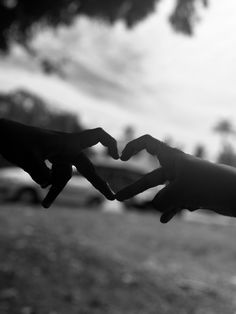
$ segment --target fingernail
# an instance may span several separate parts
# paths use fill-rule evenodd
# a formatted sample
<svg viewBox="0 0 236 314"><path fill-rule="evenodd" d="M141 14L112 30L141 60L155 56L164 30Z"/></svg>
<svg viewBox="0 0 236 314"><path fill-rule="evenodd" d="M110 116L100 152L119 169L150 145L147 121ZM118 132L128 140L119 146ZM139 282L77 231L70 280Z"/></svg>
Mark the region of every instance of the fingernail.
<svg viewBox="0 0 236 314"><path fill-rule="evenodd" d="M126 199L123 194L123 197L121 193L120 195L119 191L115 196L117 198L115 199L121 202L125 200Z"/></svg>
<svg viewBox="0 0 236 314"><path fill-rule="evenodd" d="M125 161L129 160L128 159L125 155L121 155L120 160Z"/></svg>
<svg viewBox="0 0 236 314"><path fill-rule="evenodd" d="M112 158L116 160L119 159L119 154L117 150L115 149L111 150L108 150L109 154Z"/></svg>
<svg viewBox="0 0 236 314"><path fill-rule="evenodd" d="M170 221L171 217L168 215L162 215L160 219L160 222L164 224L168 223Z"/></svg>
<svg viewBox="0 0 236 314"><path fill-rule="evenodd" d="M113 194L109 194L108 196L107 194L107 199L112 201L115 200L115 195Z"/></svg>
<svg viewBox="0 0 236 314"><path fill-rule="evenodd" d="M123 201L122 197L116 196L115 195L116 200L121 201L119 202Z"/></svg>
<svg viewBox="0 0 236 314"><path fill-rule="evenodd" d="M112 190L112 189L109 184L108 182L104 182L105 187L105 191L103 193L104 195L107 199L113 201L111 200L115 200L115 194Z"/></svg>
<svg viewBox="0 0 236 314"><path fill-rule="evenodd" d="M42 206L47 209L51 206L51 203L44 201L42 201Z"/></svg>

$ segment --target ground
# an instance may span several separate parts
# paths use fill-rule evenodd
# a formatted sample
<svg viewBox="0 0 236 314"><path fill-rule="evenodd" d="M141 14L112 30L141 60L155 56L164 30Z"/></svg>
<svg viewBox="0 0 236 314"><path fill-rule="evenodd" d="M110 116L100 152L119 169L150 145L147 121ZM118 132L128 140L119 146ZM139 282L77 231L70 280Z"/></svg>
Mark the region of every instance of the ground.
<svg viewBox="0 0 236 314"><path fill-rule="evenodd" d="M212 225L185 221L178 219L166 225L160 224L158 215L150 214L126 213L114 214L94 210L58 208L48 210L34 209L18 205L12 206L1 206L0 213L0 314L6 314L150 314L234 314L236 310L234 297L236 290L236 247L235 243L236 227Z"/></svg>

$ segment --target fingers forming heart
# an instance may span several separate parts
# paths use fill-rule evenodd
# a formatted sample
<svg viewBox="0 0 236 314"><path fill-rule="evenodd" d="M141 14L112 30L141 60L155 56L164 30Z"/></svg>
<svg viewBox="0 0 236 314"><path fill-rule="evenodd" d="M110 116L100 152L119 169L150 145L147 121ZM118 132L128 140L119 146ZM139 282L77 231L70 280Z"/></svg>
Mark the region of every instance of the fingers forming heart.
<svg viewBox="0 0 236 314"><path fill-rule="evenodd" d="M161 167L143 176L142 178L121 190L116 195L116 200L123 201L135 196L138 194L143 192L150 188L164 184L168 181L173 181L169 184L156 195L152 202L154 207L163 213L161 218L161 222L165 223L172 219L179 210L177 206L178 199L177 186L173 180L175 175L174 176L173 169L174 159L177 154L181 153L180 151L172 148L160 141L148 135L144 135L139 138L132 141L127 144L123 151L120 160L126 161L139 152L144 149L149 153L158 157Z"/></svg>
<svg viewBox="0 0 236 314"><path fill-rule="evenodd" d="M46 197L43 202L43 207L49 207L63 189L71 177L72 164L75 165L78 171L97 189L109 200L114 200L115 198L120 201L123 201L145 191L150 188L164 184L170 177L172 158L174 150L162 142L157 140L149 135L145 135L128 143L123 151L120 160L126 161L139 152L144 149L149 153L158 157L162 167L155 170L143 176L142 178L126 187L114 195L108 184L99 176L90 160L82 153L73 149L73 154L78 154L71 161L66 163L61 160L60 162L60 156L55 157L55 165L52 161L52 185ZM117 143L113 137L112 137L101 128L88 130L78 134L73 134L72 143L76 143L78 138L80 145L80 149L86 148L95 145L99 142L108 148L109 155L115 159L119 158L117 147ZM153 201L153 206L164 213L161 222L168 222L175 214L175 209L170 209L170 204L173 203L174 185L170 184L159 193L156 196Z"/></svg>

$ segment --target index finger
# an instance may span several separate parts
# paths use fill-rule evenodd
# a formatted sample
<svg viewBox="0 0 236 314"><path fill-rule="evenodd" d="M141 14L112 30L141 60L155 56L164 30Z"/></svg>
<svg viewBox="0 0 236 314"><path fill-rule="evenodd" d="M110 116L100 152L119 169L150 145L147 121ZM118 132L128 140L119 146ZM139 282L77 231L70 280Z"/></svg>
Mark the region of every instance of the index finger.
<svg viewBox="0 0 236 314"><path fill-rule="evenodd" d="M118 159L119 157L117 145L117 141L109 134L101 128L94 128L96 129L87 130L79 134L80 136L80 144L82 149L84 149L95 145L99 143L100 142L103 146L107 147L109 153L111 157L115 158L113 159Z"/></svg>
<svg viewBox="0 0 236 314"><path fill-rule="evenodd" d="M54 201L64 188L69 180L71 179L72 175L72 166L69 164L53 164L52 167L52 176L51 174L52 180L52 184L50 188L48 193L42 203L42 207L49 208Z"/></svg>
<svg viewBox="0 0 236 314"><path fill-rule="evenodd" d="M134 183L123 189L116 194L116 199L120 201L123 201L132 197L147 190L148 189L165 183L166 179L166 177L163 168L159 168L147 174L140 179Z"/></svg>
<svg viewBox="0 0 236 314"><path fill-rule="evenodd" d="M182 209L181 207L173 207L173 206L169 208L161 215L160 222L164 224L168 223L175 215L179 213Z"/></svg>
<svg viewBox="0 0 236 314"><path fill-rule="evenodd" d="M164 164L169 158L170 160L170 153L172 153L177 150L160 141L156 139L150 135L144 135L128 143L124 149L121 156L121 160L126 161L144 149L149 153L157 156L161 164Z"/></svg>
<svg viewBox="0 0 236 314"><path fill-rule="evenodd" d="M79 172L98 190L109 200L114 200L115 198L114 194L113 193L106 182L98 175L95 168L90 160L82 153L81 153L74 164Z"/></svg>

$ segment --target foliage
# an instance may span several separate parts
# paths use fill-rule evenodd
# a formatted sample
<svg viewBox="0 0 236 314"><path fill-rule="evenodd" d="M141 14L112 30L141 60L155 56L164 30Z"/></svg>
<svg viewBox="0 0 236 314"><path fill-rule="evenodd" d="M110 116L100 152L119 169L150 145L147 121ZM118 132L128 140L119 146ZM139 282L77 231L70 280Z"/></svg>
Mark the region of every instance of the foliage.
<svg viewBox="0 0 236 314"><path fill-rule="evenodd" d="M231 166L236 167L236 154L231 144L227 143L225 143L222 148L217 159L217 162Z"/></svg>
<svg viewBox="0 0 236 314"><path fill-rule="evenodd" d="M178 0L176 4L176 6L173 12L170 17L170 21L175 30L186 34L191 35L193 34L193 28L196 23L199 19L196 8L196 3L200 1L190 0ZM202 4L206 7L208 5L208 1L206 0L202 0Z"/></svg>
<svg viewBox="0 0 236 314"><path fill-rule="evenodd" d="M76 116L71 113L67 112L57 112L50 110L47 105L42 99L31 93L27 92L23 90L19 90L9 94L4 94L0 95L0 117L19 122L29 125L39 127L47 128L58 131L71 132L77 132L82 130L82 128L79 124Z"/></svg>
<svg viewBox="0 0 236 314"><path fill-rule="evenodd" d="M78 132L82 130L82 128L80 125L76 116L70 113L66 112L57 112L50 110L47 105L43 100L36 96L28 92L21 90L19 90L9 94L0 94L0 118L3 118L16 121L28 125L45 128L51 129L56 131L73 132ZM0 167L4 167L11 165L0 155Z"/></svg>
<svg viewBox="0 0 236 314"><path fill-rule="evenodd" d="M233 135L235 134L235 130L234 127L230 121L226 119L223 119L219 121L216 125L213 130L218 133L222 135L222 136Z"/></svg>
<svg viewBox="0 0 236 314"><path fill-rule="evenodd" d="M236 154L230 140L236 133L235 128L231 121L226 119L222 119L217 123L213 129L213 131L219 134L222 138L221 149L217 158L217 162L231 166L232 166L236 167Z"/></svg>
<svg viewBox="0 0 236 314"><path fill-rule="evenodd" d="M200 144L199 144L195 147L194 156L195 156L199 158L203 158L202 159L206 158L206 151L204 145Z"/></svg>
<svg viewBox="0 0 236 314"><path fill-rule="evenodd" d="M0 0L0 50L7 51L12 42L18 42L26 46L32 36L38 31L40 27L48 26L55 27L59 25L70 25L77 16L88 16L88 17L101 19L109 23L113 23L119 20L124 21L128 27L132 27L138 22L142 20L155 10L156 6L162 0L144 0L146 1L135 0L49 0L34 1L28 0ZM173 11L170 15L170 21L175 30L190 35L193 33L193 28L198 19L197 16L198 4L202 4L207 7L207 0L176 0L176 4Z"/></svg>

